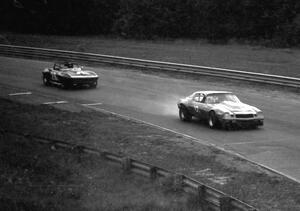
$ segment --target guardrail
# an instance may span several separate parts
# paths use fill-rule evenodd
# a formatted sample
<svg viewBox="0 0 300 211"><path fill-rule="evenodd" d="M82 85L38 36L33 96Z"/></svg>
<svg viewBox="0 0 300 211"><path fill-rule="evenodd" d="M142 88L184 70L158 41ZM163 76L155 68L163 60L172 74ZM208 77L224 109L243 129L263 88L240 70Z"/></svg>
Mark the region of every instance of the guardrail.
<svg viewBox="0 0 300 211"><path fill-rule="evenodd" d="M180 174L173 173L172 171L162 168L143 162L127 157L104 151L90 147L53 139L36 136L32 136L28 134L24 134L13 131L2 130L1 133L10 133L16 135L25 137L43 144L49 144L57 148L61 148L74 151L73 152L94 154L103 158L119 166L126 172L130 172L144 176L154 180L163 178L167 181L166 184L175 190L182 190L188 193L196 194L198 199L201 210L228 211L258 211L257 209L233 197L229 196L222 192L184 175Z"/></svg>
<svg viewBox="0 0 300 211"><path fill-rule="evenodd" d="M44 59L63 60L69 60L88 63L104 63L134 67L155 69L179 72L181 73L185 73L202 75L248 81L257 82L267 84L279 85L283 86L288 87L300 88L300 78L289 77L267 74L250 72L235 70L221 68L209 67L193 65L164 62L130 58L97 54L69 51L37 48L20 46L4 45L0 44L0 55L9 56L15 56L20 57Z"/></svg>

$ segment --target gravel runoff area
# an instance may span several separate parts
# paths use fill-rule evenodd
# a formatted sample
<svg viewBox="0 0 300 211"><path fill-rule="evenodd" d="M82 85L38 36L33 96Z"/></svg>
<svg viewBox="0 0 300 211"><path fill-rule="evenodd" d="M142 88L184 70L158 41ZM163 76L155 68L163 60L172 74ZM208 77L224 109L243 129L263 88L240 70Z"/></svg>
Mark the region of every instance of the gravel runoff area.
<svg viewBox="0 0 300 211"><path fill-rule="evenodd" d="M66 141L85 145L127 156L159 166L186 175L244 201L261 210L278 210L291 211L300 210L300 184L256 166L242 159L219 150L213 147L194 142L182 136L109 114L94 111L76 104L63 104L55 106L31 104L10 97L0 98L0 126L1 130ZM63 209L69 206L91 209L103 206L95 200L106 200L106 196L113 201L114 196L119 199L115 209L126 206L137 210L146 206L163 207L154 195L162 194L166 208L169 204L168 200L190 201L180 195L176 197L172 196L164 196L165 192L159 192L156 184L140 186L141 179L120 176L119 171L105 166L101 171L100 164L88 156L81 160L76 155L50 149L41 149L41 146L33 146L25 140L12 139L7 146L5 141L1 143L1 161L5 164L0 166L0 178L2 193L1 197L9 198L10 203L16 204L14 199L21 203L30 198L33 207L41 208L56 205ZM134 194L139 194L139 191L147 195L149 191L153 196L146 200L142 197L128 205L125 201L132 202L127 195ZM100 191L93 190L93 185L89 186L90 182L100 185L115 184L112 189L108 188ZM48 188L34 192L31 187L44 185ZM111 178L106 177L112 172L118 172ZM11 145L13 150L4 150ZM2 133L1 138L9 136ZM43 163L50 166L46 169ZM124 186L119 184L127 182ZM72 185L77 187L72 190ZM31 161L25 161L27 157ZM83 183L83 186L75 186ZM137 187L143 187L137 191ZM54 191L53 196L50 191Z"/></svg>
<svg viewBox="0 0 300 211"><path fill-rule="evenodd" d="M214 44L210 44L201 40L157 40L153 41L133 40L129 40L118 38L109 38L98 36L58 36L23 34L6 33L2 32L0 35L0 43L4 44L19 45L27 46L69 50L83 52L87 52L110 55L161 61L207 66L247 71L296 77L300 78L300 50L295 48L283 49L276 49L257 46L233 44L220 45Z"/></svg>

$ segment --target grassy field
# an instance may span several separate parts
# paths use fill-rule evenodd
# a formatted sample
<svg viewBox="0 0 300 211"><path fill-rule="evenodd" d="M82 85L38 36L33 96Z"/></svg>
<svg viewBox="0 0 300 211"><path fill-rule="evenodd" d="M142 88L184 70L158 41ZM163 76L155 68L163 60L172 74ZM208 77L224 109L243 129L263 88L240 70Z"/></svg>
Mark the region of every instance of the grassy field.
<svg viewBox="0 0 300 211"><path fill-rule="evenodd" d="M217 67L271 74L282 75L300 78L300 49L275 49L256 46L232 44L225 45L209 44L203 41L195 40L176 40L150 41L128 40L113 38L109 38L93 36L84 36L80 37L72 36L53 36L22 34L0 33L0 43L18 45L70 50L103 54L144 59L162 61Z"/></svg>
<svg viewBox="0 0 300 211"><path fill-rule="evenodd" d="M262 210L280 211L278 210L292 211L300 209L300 185L283 177L264 170L245 161L211 147L192 142L181 136L108 114L77 108L70 109L71 104L62 110L55 107L44 105L33 105L0 98L0 128L4 130L48 138L83 144L127 156L187 175L244 201ZM37 206L37 210L42 207L53 206L64 209L70 206L89 210L103 206L113 206L111 210L120 210L126 206L133 210L152 206L164 209L173 209L174 200L182 205L182 201L189 200L179 195L161 193L155 184L146 183L142 186L141 179L125 177L116 169L108 167L100 162L95 162L93 158L51 149L38 146L32 146L26 142L19 143L17 139L7 139L10 141L2 141L7 134L2 133L1 152L0 178L1 198L12 200L12 204L28 202L30 206ZM46 189L33 189L45 185ZM94 187L102 187L95 191ZM53 185L55 190L51 193ZM176 208L181 207L175 203ZM121 183L127 181L126 185ZM137 197L140 193L142 197Z"/></svg>
<svg viewBox="0 0 300 211"><path fill-rule="evenodd" d="M62 150L49 145L43 145L24 137L11 134L1 134L0 145L0 210L15 211L26 210L30 211L67 210L77 211L86 210L155 210L159 211L168 210L200 210L195 196L186 194L180 191L174 192L169 187L163 186L158 182L152 182L141 177L125 173L119 168L108 163L100 157L85 154L78 152Z"/></svg>

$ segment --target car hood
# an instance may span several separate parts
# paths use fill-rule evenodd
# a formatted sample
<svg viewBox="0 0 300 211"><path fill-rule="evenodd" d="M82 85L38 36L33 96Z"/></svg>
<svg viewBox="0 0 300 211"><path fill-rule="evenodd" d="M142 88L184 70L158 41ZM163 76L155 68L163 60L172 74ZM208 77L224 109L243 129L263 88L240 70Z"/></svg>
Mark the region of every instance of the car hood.
<svg viewBox="0 0 300 211"><path fill-rule="evenodd" d="M260 110L255 107L249 105L244 103L239 102L239 103L234 102L230 101L224 101L220 103L215 105L214 108L223 112L238 113L256 113L260 111Z"/></svg>
<svg viewBox="0 0 300 211"><path fill-rule="evenodd" d="M83 70L80 68L73 68L71 69L64 69L64 72L68 74L71 77L97 77L97 74L92 71L84 70Z"/></svg>

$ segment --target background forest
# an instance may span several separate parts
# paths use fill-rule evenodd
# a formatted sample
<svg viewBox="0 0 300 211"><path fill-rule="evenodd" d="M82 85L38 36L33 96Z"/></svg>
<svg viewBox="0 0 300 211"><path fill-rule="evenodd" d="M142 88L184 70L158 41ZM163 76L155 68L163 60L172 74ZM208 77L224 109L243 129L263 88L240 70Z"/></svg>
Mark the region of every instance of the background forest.
<svg viewBox="0 0 300 211"><path fill-rule="evenodd" d="M211 42L221 42L225 43L230 40L264 43L278 47L300 45L300 0L269 0L265 1L257 0L0 0L0 31L7 31L31 33L75 35L98 35L119 36L138 39L172 39L176 38L191 39L205 39Z"/></svg>

